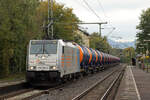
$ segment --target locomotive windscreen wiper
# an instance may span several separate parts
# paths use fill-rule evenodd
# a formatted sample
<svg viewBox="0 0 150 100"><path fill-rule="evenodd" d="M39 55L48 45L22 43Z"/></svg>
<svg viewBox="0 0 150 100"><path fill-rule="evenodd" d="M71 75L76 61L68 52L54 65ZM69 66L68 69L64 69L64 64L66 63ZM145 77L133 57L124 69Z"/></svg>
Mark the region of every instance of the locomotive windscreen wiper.
<svg viewBox="0 0 150 100"><path fill-rule="evenodd" d="M45 45L47 44L43 43L43 54L49 54L45 47Z"/></svg>

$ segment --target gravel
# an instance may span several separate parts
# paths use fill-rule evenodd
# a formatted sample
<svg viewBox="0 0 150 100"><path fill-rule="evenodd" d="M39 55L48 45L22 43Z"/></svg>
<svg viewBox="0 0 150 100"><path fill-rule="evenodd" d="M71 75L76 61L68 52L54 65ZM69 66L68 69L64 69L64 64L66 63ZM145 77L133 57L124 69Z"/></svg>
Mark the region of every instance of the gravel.
<svg viewBox="0 0 150 100"><path fill-rule="evenodd" d="M109 71L113 71L115 70L122 65L118 65L120 66L113 67L106 70L102 72L101 70L99 73L96 73L92 75L86 76L88 77L83 77L79 79L74 81L70 84L60 89L57 89L53 91L49 91L51 92L48 94L43 95L39 97L34 98L33 100L70 100L82 92L88 88L93 84L99 80L103 78L103 76L107 75L107 74L111 72Z"/></svg>
<svg viewBox="0 0 150 100"><path fill-rule="evenodd" d="M3 81L0 81L0 88L9 86L14 85L20 84L25 82L25 80L18 80L16 81L5 81L7 82Z"/></svg>

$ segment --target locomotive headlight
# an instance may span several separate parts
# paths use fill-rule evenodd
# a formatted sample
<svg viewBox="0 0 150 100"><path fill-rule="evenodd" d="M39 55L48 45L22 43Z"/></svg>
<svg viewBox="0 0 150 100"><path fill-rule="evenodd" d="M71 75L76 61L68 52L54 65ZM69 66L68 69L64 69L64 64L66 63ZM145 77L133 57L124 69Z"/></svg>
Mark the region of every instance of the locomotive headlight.
<svg viewBox="0 0 150 100"><path fill-rule="evenodd" d="M55 66L51 66L50 69L55 70L58 68Z"/></svg>
<svg viewBox="0 0 150 100"><path fill-rule="evenodd" d="M53 66L52 69L55 70L56 68L56 66Z"/></svg>
<svg viewBox="0 0 150 100"><path fill-rule="evenodd" d="M32 66L29 68L32 70L35 68Z"/></svg>
<svg viewBox="0 0 150 100"><path fill-rule="evenodd" d="M37 68L34 66L29 66L28 68L29 70L33 70Z"/></svg>
<svg viewBox="0 0 150 100"><path fill-rule="evenodd" d="M45 56L42 56L42 59L45 59Z"/></svg>

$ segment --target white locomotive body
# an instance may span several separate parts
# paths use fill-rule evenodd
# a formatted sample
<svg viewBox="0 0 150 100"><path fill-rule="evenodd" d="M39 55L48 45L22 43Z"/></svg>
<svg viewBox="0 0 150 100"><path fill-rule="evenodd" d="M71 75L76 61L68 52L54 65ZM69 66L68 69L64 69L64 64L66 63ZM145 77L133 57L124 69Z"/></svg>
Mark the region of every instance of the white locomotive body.
<svg viewBox="0 0 150 100"><path fill-rule="evenodd" d="M34 85L47 85L54 82L59 82L62 80L67 80L72 78L76 78L80 76L81 74L86 73L93 72L102 68L103 70L104 68L104 66L108 66L113 65L119 63L120 59L117 57L112 56L98 51L99 50L93 50L92 48L88 48L71 42L65 42L61 40L30 40L29 46L27 59L26 76L26 81Z"/></svg>
<svg viewBox="0 0 150 100"><path fill-rule="evenodd" d="M27 60L26 77L27 82L34 83L32 82L36 82L33 84L37 84L37 82L44 81L57 81L64 77L65 77L73 73L77 73L80 72L79 52L79 50L76 46L71 43L70 42L66 43L61 40L31 40L29 44L29 48Z"/></svg>

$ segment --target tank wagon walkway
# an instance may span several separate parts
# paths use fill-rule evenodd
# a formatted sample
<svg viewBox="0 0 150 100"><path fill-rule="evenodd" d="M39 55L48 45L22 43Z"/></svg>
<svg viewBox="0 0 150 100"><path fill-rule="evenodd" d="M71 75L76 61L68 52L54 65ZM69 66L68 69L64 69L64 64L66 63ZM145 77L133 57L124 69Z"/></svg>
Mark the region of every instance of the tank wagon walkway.
<svg viewBox="0 0 150 100"><path fill-rule="evenodd" d="M126 71L123 78L121 83L119 87L118 93L116 97L116 100L150 100L150 73L147 73L140 69L134 66L135 67L131 66L127 66Z"/></svg>

